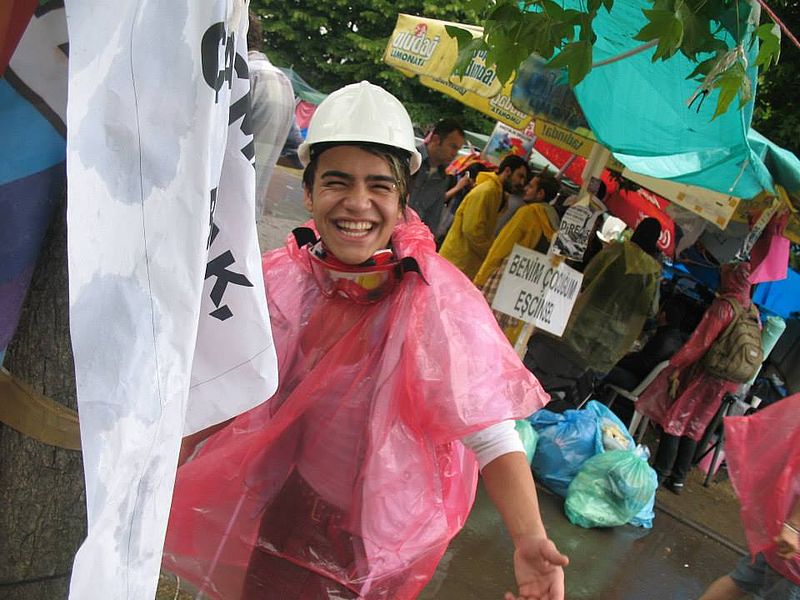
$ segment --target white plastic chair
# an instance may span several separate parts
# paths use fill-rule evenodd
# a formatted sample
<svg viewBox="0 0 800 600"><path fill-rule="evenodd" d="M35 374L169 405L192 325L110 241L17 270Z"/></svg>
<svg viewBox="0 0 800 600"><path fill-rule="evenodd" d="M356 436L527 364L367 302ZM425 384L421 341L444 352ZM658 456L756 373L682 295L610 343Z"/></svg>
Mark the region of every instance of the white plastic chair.
<svg viewBox="0 0 800 600"><path fill-rule="evenodd" d="M636 443L640 443L649 422L649 418L635 410L638 399L641 394L659 374L662 371L669 365L669 361L665 360L655 366L651 372L632 390L628 390L612 384L606 384L605 387L610 393L608 403L609 409L619 395L631 401L634 405L635 411L628 428L631 435L636 441Z"/></svg>

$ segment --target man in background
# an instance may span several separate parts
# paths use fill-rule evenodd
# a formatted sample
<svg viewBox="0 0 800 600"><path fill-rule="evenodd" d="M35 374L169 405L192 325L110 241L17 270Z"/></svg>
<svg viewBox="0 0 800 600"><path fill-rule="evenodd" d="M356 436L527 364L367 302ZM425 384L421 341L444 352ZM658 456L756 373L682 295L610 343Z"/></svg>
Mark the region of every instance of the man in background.
<svg viewBox="0 0 800 600"><path fill-rule="evenodd" d="M250 117L254 137L256 186L255 205L255 216L257 223L261 218L267 191L274 167L286 140L293 121L294 105L294 96L290 81L279 69L273 66L265 54L260 51L263 41L263 32L258 15L250 12L247 40L248 44L248 64L251 89L251 108Z"/></svg>
<svg viewBox="0 0 800 600"><path fill-rule="evenodd" d="M497 172L483 172L478 174L475 186L464 199L457 211L452 225L441 247L440 254L461 270L468 278L473 279L480 268L494 239L494 233L498 217L506 206L505 193L520 193L529 175L529 168L525 160L519 156L509 155L501 162Z"/></svg>
<svg viewBox="0 0 800 600"><path fill-rule="evenodd" d="M432 232L436 232L440 221L445 203L471 182L468 178L462 178L456 183L455 179L445 173L445 169L453 160L465 141L464 130L455 119L442 119L435 126L428 139L417 147L422 157L422 163L420 168L411 180L409 206L415 210Z"/></svg>
<svg viewBox="0 0 800 600"><path fill-rule="evenodd" d="M559 191L559 183L552 176L538 175L531 178L521 197L524 203L501 230L492 245L481 267L473 281L479 288L483 286L517 244L546 254L549 246L550 240L557 230L559 221L556 211L548 204Z"/></svg>

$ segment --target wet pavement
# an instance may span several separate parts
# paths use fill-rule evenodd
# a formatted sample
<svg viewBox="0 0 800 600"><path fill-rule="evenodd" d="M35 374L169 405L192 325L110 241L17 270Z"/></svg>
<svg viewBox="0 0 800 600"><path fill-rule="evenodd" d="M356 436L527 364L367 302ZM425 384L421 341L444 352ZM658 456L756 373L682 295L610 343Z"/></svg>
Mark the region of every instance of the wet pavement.
<svg viewBox="0 0 800 600"><path fill-rule="evenodd" d="M541 511L550 536L562 551L570 556L571 563L566 572L567 600L686 600L697 598L712 581L732 568L740 555L735 545L707 536L680 516L680 512L657 510L653 530L646 530L627 526L610 529L585 529L572 525L564 516L562 499L540 488ZM513 587L512 545L499 517L483 489L479 487L477 500L466 526L454 540L440 564L432 581L420 596L421 600L501 599L505 591ZM298 171L277 167L274 174L259 231L259 240L263 251L280 246L288 233L309 217L302 203L302 190ZM730 530L738 527L735 517L731 517ZM714 510L713 502L704 503L710 511Z"/></svg>
<svg viewBox="0 0 800 600"><path fill-rule="evenodd" d="M566 599L571 600L681 600L696 599L714 579L728 572L741 555L677 519L657 510L653 529L649 530L627 526L605 529L585 529L572 525L563 513L562 499L540 488L539 493L542 516L550 536L561 550L571 558L566 571ZM451 544L432 581L420 596L420 600L499 599L514 583L512 560L513 547L499 517L481 485L476 502L465 527Z"/></svg>
<svg viewBox="0 0 800 600"><path fill-rule="evenodd" d="M300 171L277 166L274 171L269 187L262 217L258 226L258 234L260 247L263 252L283 245L285 238L293 229L311 217L303 205L303 195Z"/></svg>

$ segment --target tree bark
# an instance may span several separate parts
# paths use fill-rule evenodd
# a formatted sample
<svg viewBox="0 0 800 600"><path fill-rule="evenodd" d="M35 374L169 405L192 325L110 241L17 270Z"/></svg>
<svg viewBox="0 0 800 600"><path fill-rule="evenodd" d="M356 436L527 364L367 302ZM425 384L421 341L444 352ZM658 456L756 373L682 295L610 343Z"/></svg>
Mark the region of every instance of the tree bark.
<svg viewBox="0 0 800 600"><path fill-rule="evenodd" d="M0 423L0 561L0 596L6 600L57 600L67 597L73 557L86 534L85 493L81 453L42 444ZM73 409L77 407L74 370L69 334L68 291L65 206L56 211L45 239L16 334L8 349L4 366L14 375L44 395Z"/></svg>

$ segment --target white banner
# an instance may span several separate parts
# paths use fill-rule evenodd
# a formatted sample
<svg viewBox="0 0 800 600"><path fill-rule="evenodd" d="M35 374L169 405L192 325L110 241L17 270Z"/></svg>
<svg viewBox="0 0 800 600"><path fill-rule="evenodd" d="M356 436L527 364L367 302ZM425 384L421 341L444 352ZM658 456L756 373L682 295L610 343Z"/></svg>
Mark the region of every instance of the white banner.
<svg viewBox="0 0 800 600"><path fill-rule="evenodd" d="M558 336L562 336L581 286L583 275L560 260L557 265L551 257L519 245L515 244L507 262L493 302L492 308L513 317L535 325L543 330Z"/></svg>
<svg viewBox="0 0 800 600"><path fill-rule="evenodd" d="M740 202L739 198L714 191L665 179L659 179L636 173L626 168L621 172L624 177L656 193L687 210L714 224L721 230L726 229Z"/></svg>
<svg viewBox="0 0 800 600"><path fill-rule="evenodd" d="M104 598L143 600L155 595L181 437L255 406L272 395L277 383L276 362L269 326L254 220L253 147L248 118L249 103L246 52L247 6L244 0L161 2L154 0L67 0L70 64L68 107L68 221L71 322L86 482L89 534L74 563L70 599Z"/></svg>

